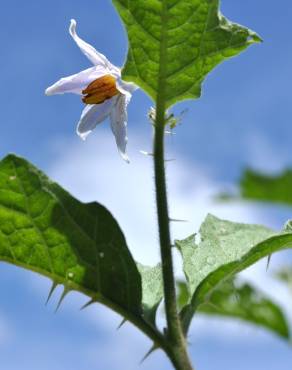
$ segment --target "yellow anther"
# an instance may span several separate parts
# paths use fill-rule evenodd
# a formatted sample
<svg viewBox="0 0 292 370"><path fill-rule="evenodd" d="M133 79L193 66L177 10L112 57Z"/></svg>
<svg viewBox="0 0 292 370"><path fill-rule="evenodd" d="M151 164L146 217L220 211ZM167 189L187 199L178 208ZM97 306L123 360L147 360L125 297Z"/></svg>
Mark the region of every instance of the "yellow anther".
<svg viewBox="0 0 292 370"><path fill-rule="evenodd" d="M100 104L118 94L119 94L119 90L116 87L116 80L113 76L109 75L104 76L99 78L89 84L87 88L82 91L83 97L82 101L87 104Z"/></svg>

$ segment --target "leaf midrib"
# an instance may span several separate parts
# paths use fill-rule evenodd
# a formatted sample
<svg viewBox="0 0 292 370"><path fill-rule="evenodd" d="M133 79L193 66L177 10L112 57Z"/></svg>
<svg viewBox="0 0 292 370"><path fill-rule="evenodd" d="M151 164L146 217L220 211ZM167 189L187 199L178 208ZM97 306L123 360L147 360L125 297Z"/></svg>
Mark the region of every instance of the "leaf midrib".
<svg viewBox="0 0 292 370"><path fill-rule="evenodd" d="M265 248L265 245L271 243L269 242L274 242L279 239L279 237L284 239L288 238L289 240L280 247L282 248L276 248L272 245L267 252L264 252L262 258L278 250L288 249L292 247L292 233L288 233L281 236L277 235L271 237L264 241L259 243L246 254L239 259L221 266L217 269L209 274L200 284L196 289L192 301L192 303L194 299L194 305L201 304L200 299L199 301L200 295L200 289L208 282L208 278L211 274L215 275L217 271L221 269L225 266L232 265L234 264L234 268L230 270L230 271L223 280L218 281L214 284L207 290L205 295L212 293L214 289L218 286L218 284L229 279L237 273L242 271L242 264L245 266L250 266L254 260L258 261L254 254L256 249Z"/></svg>
<svg viewBox="0 0 292 370"><path fill-rule="evenodd" d="M166 82L167 78L165 65L167 65L167 53L168 31L167 27L168 23L168 13L167 0L162 1L161 24L162 24L161 29L160 51L159 52L159 71L158 78L157 101L157 105L161 104L161 107L165 107L166 99L165 100L166 86Z"/></svg>

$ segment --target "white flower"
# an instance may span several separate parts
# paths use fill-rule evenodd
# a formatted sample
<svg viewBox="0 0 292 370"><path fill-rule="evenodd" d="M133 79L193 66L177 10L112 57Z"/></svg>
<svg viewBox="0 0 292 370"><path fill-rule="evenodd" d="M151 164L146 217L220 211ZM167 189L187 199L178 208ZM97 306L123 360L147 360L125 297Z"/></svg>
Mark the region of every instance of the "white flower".
<svg viewBox="0 0 292 370"><path fill-rule="evenodd" d="M129 161L126 153L127 137L127 106L131 98L133 91L137 88L136 85L121 80L121 69L111 64L107 58L93 47L81 39L76 33L76 20L71 20L69 31L72 37L85 56L92 62L94 66L71 76L65 77L61 79L45 90L46 95L62 94L67 93L74 93L82 96L82 100L86 105L77 126L77 134L84 140L94 128L108 117L110 118L111 126L112 131L115 137L118 149L123 159Z"/></svg>

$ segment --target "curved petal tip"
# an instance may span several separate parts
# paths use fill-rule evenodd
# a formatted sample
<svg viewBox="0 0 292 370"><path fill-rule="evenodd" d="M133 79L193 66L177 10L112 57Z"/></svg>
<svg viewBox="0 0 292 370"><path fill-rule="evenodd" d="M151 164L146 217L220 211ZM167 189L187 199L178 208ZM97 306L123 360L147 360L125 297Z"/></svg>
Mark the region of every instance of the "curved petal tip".
<svg viewBox="0 0 292 370"><path fill-rule="evenodd" d="M120 154L122 158L125 162L129 164L130 162L130 160L127 154L126 153L122 153L120 150Z"/></svg>
<svg viewBox="0 0 292 370"><path fill-rule="evenodd" d="M69 30L70 34L75 34L76 32L76 27L77 23L75 19L71 19L70 21L70 25Z"/></svg>
<svg viewBox="0 0 292 370"><path fill-rule="evenodd" d="M82 141L85 141L90 133L92 132L90 131L89 131L85 133L80 132L78 129L79 128L77 128L76 132L79 137L80 137Z"/></svg>
<svg viewBox="0 0 292 370"><path fill-rule="evenodd" d="M51 87L50 87L45 90L45 94L46 96L50 96L53 95L53 92Z"/></svg>

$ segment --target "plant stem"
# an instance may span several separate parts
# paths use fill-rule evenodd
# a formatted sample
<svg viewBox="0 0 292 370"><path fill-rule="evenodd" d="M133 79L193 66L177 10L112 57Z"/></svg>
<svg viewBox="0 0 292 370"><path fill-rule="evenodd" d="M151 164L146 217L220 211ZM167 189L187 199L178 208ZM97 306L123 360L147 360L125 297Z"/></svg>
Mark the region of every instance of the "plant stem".
<svg viewBox="0 0 292 370"><path fill-rule="evenodd" d="M166 110L166 77L167 55L167 33L165 25L161 32L160 55L160 63L159 72L158 91L156 103L156 113L154 137L154 159L155 181L156 197L158 220L161 256L162 262L162 270L164 289L165 308L167 324L167 335L166 337L168 345L166 351L176 370L192 370L192 366L188 356L186 342L183 333L177 307L175 283L171 245L167 196L164 153L164 141L166 121L165 122ZM163 0L162 5L162 24L166 25L168 21L168 14L167 1Z"/></svg>
<svg viewBox="0 0 292 370"><path fill-rule="evenodd" d="M162 266L166 319L167 323L166 338L166 346L164 349L176 370L192 370L192 366L187 351L187 347L180 320L176 300L176 294L170 233L166 182L164 152L164 141L166 121L166 77L167 55L167 42L168 36L167 32L168 14L168 9L167 0L162 0L162 6L161 19L162 23L160 45L158 90L156 102L156 115L154 129L154 147L153 151L154 159L155 183L157 209Z"/></svg>
<svg viewBox="0 0 292 370"><path fill-rule="evenodd" d="M169 345L166 349L168 355L174 366L178 370L192 370L192 366L188 356L186 342L183 333L177 307L175 283L170 234L166 184L164 160L164 144L165 122L165 117L164 102L158 100L157 105L155 129L154 146L154 162L155 174L156 196L158 218L162 269L164 288L165 308L167 323L167 341Z"/></svg>
<svg viewBox="0 0 292 370"><path fill-rule="evenodd" d="M157 111L157 117L155 127L154 150L155 186L156 184L156 198L158 218L160 243L161 254L164 286L166 313L168 328L168 335L171 342L176 340L180 325L178 318L176 301L176 297L174 276L172 256L170 235L166 185L164 161L164 111L159 112Z"/></svg>

